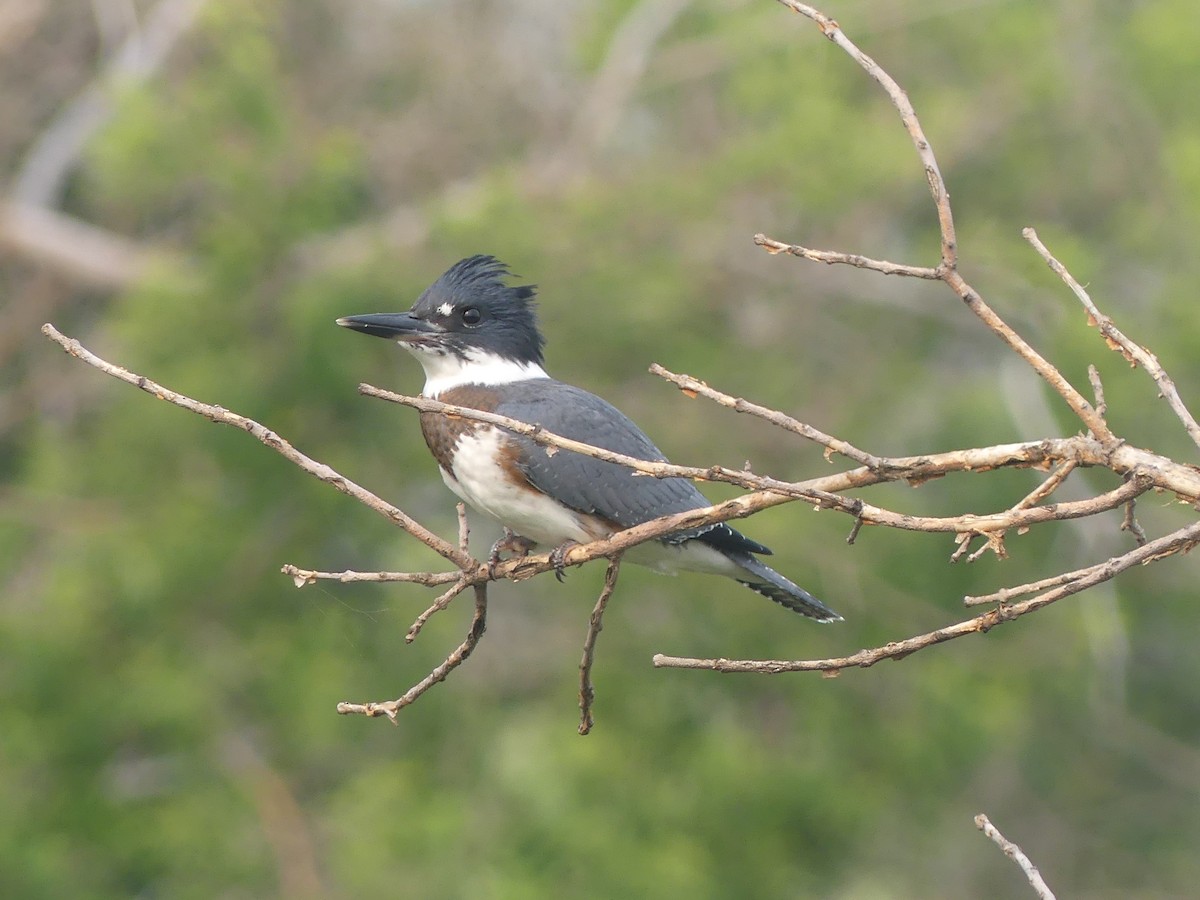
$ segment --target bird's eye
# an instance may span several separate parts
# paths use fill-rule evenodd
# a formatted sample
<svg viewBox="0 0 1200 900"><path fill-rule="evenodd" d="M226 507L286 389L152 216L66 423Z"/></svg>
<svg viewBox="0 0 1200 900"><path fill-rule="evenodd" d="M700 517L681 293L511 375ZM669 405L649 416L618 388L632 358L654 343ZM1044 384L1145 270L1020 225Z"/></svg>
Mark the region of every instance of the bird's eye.
<svg viewBox="0 0 1200 900"><path fill-rule="evenodd" d="M467 307L461 311L461 319L464 324L469 326L478 325L482 318L482 315L479 309L474 307Z"/></svg>

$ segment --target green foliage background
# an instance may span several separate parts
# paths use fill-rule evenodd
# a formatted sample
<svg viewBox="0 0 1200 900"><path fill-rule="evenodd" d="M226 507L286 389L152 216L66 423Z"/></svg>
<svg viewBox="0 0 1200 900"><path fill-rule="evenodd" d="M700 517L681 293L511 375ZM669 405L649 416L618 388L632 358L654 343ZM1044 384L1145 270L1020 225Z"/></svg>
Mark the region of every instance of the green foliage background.
<svg viewBox="0 0 1200 900"><path fill-rule="evenodd" d="M958 599L1113 556L1128 545L1115 517L1010 536L1011 560L948 565L949 539L869 530L847 547L848 520L796 504L757 515L745 530L776 549L778 566L845 614L845 624L817 628L729 584L625 570L598 647L596 733L576 736L576 662L600 570L495 587L488 635L471 661L390 725L333 714L336 701L397 697L461 639L469 603L438 617L410 647L402 635L430 596L417 587L324 584L296 591L278 567L428 569L433 554L240 433L213 426L73 362L30 330L1 371L25 410L0 436L0 572L0 897L1028 897L1021 874L971 824L981 810L1030 852L1061 897L1188 897L1200 879L1200 666L1193 648L1196 582L1187 559L1149 568L994 632L843 677L733 677L651 669L652 653L791 658L839 655L963 618ZM246 414L450 536L454 510L419 437L415 414L358 397L359 380L415 393L421 374L396 348L335 329L336 315L405 308L453 260L493 252L539 286L551 372L618 401L680 463L741 465L793 479L830 470L817 448L679 393L644 373L652 361L792 414L880 454L908 454L1072 432L1078 425L943 288L768 256L750 243L753 233L918 264L936 261L937 233L923 177L887 98L809 24L766 0L698 0L663 35L614 132L564 179L550 178L583 97L636 4L359 3L213 0L166 68L146 85L116 87L118 108L71 181L67 210L104 227L171 246L181 256L120 293L99 295L11 268L3 287L16 304L50 281L55 323L100 353L172 388ZM1018 232L1030 223L1129 333L1150 346L1194 399L1200 122L1195 115L1200 23L1189 0L937 3L861 0L825 9L907 88L938 154L956 206L964 271L992 303L1079 385L1090 362L1101 367L1114 425L1133 442L1187 459L1195 454L1145 378L1109 352ZM992 511L1014 503L1036 482L1025 472L873 491L872 502L916 512ZM54 59L84 12L47 14L21 52ZM370 226L400 204L420 223L415 241ZM1147 529L1159 534L1180 519L1154 498L1139 507ZM23 89L16 54L0 66L5 92ZM1075 491L1107 486L1103 476L1080 473ZM494 536L477 521L476 550Z"/></svg>

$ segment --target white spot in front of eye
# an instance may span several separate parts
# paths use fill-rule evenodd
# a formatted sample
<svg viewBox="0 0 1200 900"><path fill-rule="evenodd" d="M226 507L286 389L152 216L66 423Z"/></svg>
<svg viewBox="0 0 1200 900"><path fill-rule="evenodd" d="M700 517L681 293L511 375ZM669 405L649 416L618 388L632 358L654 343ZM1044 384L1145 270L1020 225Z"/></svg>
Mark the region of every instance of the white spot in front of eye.
<svg viewBox="0 0 1200 900"><path fill-rule="evenodd" d="M453 305L448 302L438 306L438 312L441 317L449 317L453 309Z"/></svg>

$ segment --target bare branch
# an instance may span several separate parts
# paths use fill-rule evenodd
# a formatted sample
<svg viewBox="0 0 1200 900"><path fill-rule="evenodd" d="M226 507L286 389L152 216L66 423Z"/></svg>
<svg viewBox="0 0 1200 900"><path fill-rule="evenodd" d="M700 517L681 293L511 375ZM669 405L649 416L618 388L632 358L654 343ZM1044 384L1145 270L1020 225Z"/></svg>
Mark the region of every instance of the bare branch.
<svg viewBox="0 0 1200 900"><path fill-rule="evenodd" d="M836 21L811 6L790 0L778 0L784 5L814 21L825 36L852 57L859 66L884 89L897 111L924 168L926 180L937 210L942 245L941 268L952 270L957 267L957 242L948 192L934 153L906 93L893 78L844 34Z"/></svg>
<svg viewBox="0 0 1200 900"><path fill-rule="evenodd" d="M1054 472L1033 491L1010 509L1014 511L1029 508L1040 502L1056 490L1075 468L1079 464L1074 460L1067 460L1056 468ZM964 533L957 549L951 556L951 561L956 562L967 552L974 534ZM986 545L968 556L968 562L975 562L990 545Z"/></svg>
<svg viewBox="0 0 1200 900"><path fill-rule="evenodd" d="M988 536L989 534L1049 521L1058 521L1085 517L1118 507L1151 488L1149 479L1134 477L1113 490L1088 499L1026 508L1019 505L1006 511L987 515L965 514L947 517L912 516L899 514L862 504L860 516L867 524L884 525L905 530L932 532L965 532Z"/></svg>
<svg viewBox="0 0 1200 900"><path fill-rule="evenodd" d="M1017 504L1017 508L1026 508L1040 502L1054 492L1076 468L1078 464L1073 460L1068 460L1062 464L1038 487Z"/></svg>
<svg viewBox="0 0 1200 900"><path fill-rule="evenodd" d="M944 274L944 280L978 318L1016 353L1059 394L1097 440L1109 448L1120 442L1112 433L1107 424L1076 388L1047 360L1011 328L955 270L947 270Z"/></svg>
<svg viewBox="0 0 1200 900"><path fill-rule="evenodd" d="M596 640L602 628L602 618L616 585L620 567L621 557L619 553L610 559L606 572L604 585L590 617L580 665L580 684L579 703L581 718L578 730L581 735L589 734L594 724L591 711L595 696L594 688L591 678Z"/></svg>
<svg viewBox="0 0 1200 900"><path fill-rule="evenodd" d="M1124 504L1125 513L1120 528L1121 531L1129 532L1134 538L1139 545L1144 545L1148 540L1144 530L1136 519L1135 510L1135 502L1132 498Z"/></svg>
<svg viewBox="0 0 1200 900"><path fill-rule="evenodd" d="M784 672L819 671L835 674L846 668L867 668L882 660L903 658L922 649L967 635L985 633L994 627L1042 608L1063 598L1109 580L1132 566L1151 562L1188 551L1200 541L1200 521L1100 564L1051 580L1057 587L1038 596L1011 605L1004 603L980 616L904 640L861 651L846 657L808 660L744 660L687 658L656 654L653 658L654 667L704 669L727 673L752 673L775 674ZM1045 586L1050 582L1038 582L1034 590Z"/></svg>
<svg viewBox="0 0 1200 900"><path fill-rule="evenodd" d="M547 431L541 426L489 412L447 403L432 398L403 395L361 383L358 390L364 395L382 399L422 411L487 423L527 437L542 445L567 450L630 468L636 473L658 478L680 477L695 480L731 483L751 490L768 491L783 495L778 502L800 498L833 508L855 503L803 485L758 475L746 470L735 470L720 466L703 468L675 465L670 463L645 460L591 445ZM904 476L895 472L890 478L897 480Z"/></svg>
<svg viewBox="0 0 1200 900"><path fill-rule="evenodd" d="M290 564L282 566L281 573L292 578L298 588L313 584L318 580L329 580L344 583L371 582L375 583L394 582L416 583L426 586L435 586L459 580L462 576L460 571L437 573L384 572L363 572L348 570L340 572L326 572L303 569Z"/></svg>
<svg viewBox="0 0 1200 900"><path fill-rule="evenodd" d="M1103 418L1107 415L1107 405L1102 382L1097 368L1093 365L1089 364L1088 369L1089 382L1093 389L1094 403L1097 415Z"/></svg>
<svg viewBox="0 0 1200 900"><path fill-rule="evenodd" d="M1110 448L1119 442L1090 404L1064 377L1061 373L997 315L978 292L962 277L957 268L958 249L948 192L932 149L907 95L887 72L849 40L835 21L811 6L790 0L778 0L784 5L814 21L823 34L842 49L882 87L895 107L921 161L937 214L941 236L941 262L935 270L869 260L860 264L861 257L796 248L795 255L828 263L847 263L892 274L929 278L931 272L950 287L979 319L1042 377L1064 400L1076 415L1103 445ZM791 245L758 235L754 241L773 253L790 252Z"/></svg>
<svg viewBox="0 0 1200 900"><path fill-rule="evenodd" d="M563 554L562 565L576 566L601 558L610 558L636 545L679 531L751 515L759 510L790 501L789 497L768 492L750 493L718 504L656 519L617 533L608 539L570 546ZM501 579L522 581L557 568L551 553L507 559L493 566L485 562L471 561L472 567L464 571L413 573L364 573L358 572L326 573L285 566L282 571L296 581L298 587L323 579L345 582L408 582L431 586L453 583L456 593L466 587ZM438 611L431 608L426 614Z"/></svg>
<svg viewBox="0 0 1200 900"><path fill-rule="evenodd" d="M443 402L429 397L403 395L364 383L358 386L359 392L364 395L410 407L419 411L437 413L453 418L463 418L501 427L511 432L528 437L542 445L567 450L628 467L636 472L658 478L671 477L682 477L700 480L725 480L718 476L723 470L719 467L701 468L680 466L641 459L584 443L549 432L541 426L485 411ZM762 480L757 476L749 476L755 486L762 487ZM728 470L731 476L744 481L745 473L738 473ZM776 486L783 488L787 486L785 482L778 482Z"/></svg>
<svg viewBox="0 0 1200 900"><path fill-rule="evenodd" d="M467 577L460 575L459 579L447 590L436 599L426 610L421 613L410 627L405 636L405 643L412 643L416 638L428 620L435 614L447 608L454 598L464 591L471 583Z"/></svg>
<svg viewBox="0 0 1200 900"><path fill-rule="evenodd" d="M1055 900L1055 896L1040 874L1037 868L1030 860L1018 845L1006 839L1003 835L990 821L987 816L981 813L974 820L977 827L998 846L1011 859L1018 864L1040 900Z"/></svg>
<svg viewBox="0 0 1200 900"><path fill-rule="evenodd" d="M458 546L460 551L466 556L469 552L469 524L466 513L466 506L463 502L459 502L456 506L456 510L458 525Z"/></svg>
<svg viewBox="0 0 1200 900"><path fill-rule="evenodd" d="M898 275L931 280L942 280L942 275L938 268L914 266L873 259L857 254L812 249L775 240L760 233L754 236L753 241L773 255L783 253L830 265L841 264L879 272L888 275Z"/></svg>
<svg viewBox="0 0 1200 900"><path fill-rule="evenodd" d="M66 337L49 324L44 324L42 331L71 355L114 377L161 399L218 423L232 426L244 430L306 472L362 503L401 527L412 536L464 570L476 567L475 561L421 525L405 513L329 467L306 456L277 434L251 419L229 411L219 406L203 403L164 387L144 377L107 362L90 352L77 341Z"/></svg>
<svg viewBox="0 0 1200 900"><path fill-rule="evenodd" d="M1200 540L1200 523L1195 523L1152 541L1140 542L1138 547L1125 554L1094 565L1026 584L1003 589L988 595L963 597L964 606L985 605L991 603L1004 604L1011 598L1058 585L1065 585L1088 580L1088 586L1108 580L1133 565L1150 563L1177 553L1188 553Z"/></svg>
<svg viewBox="0 0 1200 900"><path fill-rule="evenodd" d="M1061 262L1053 256L1031 227L1023 229L1022 234L1052 269L1074 293L1088 314L1088 323L1097 327L1111 349L1121 353L1131 366L1141 366L1154 380L1162 396L1179 419L1195 444L1200 448L1200 426L1185 405L1173 381L1167 374L1153 353L1130 339L1118 329L1112 319L1100 311L1084 288L1076 280Z"/></svg>
<svg viewBox="0 0 1200 900"><path fill-rule="evenodd" d="M1092 571L1096 566L1090 566L1063 573L1017 586L1007 587L985 595L972 596L968 595L963 598L963 605L969 607L1008 603L1013 598L1049 588L1069 583Z"/></svg>
<svg viewBox="0 0 1200 900"><path fill-rule="evenodd" d="M475 584L474 588L475 596L475 608L466 636L461 644L451 652L444 662L435 667L427 676L396 700L362 703L342 702L337 705L337 713L345 715L358 714L370 717L386 716L395 724L398 711L412 703L435 685L445 680L449 673L460 665L471 655L485 631L488 598L486 584Z"/></svg>
<svg viewBox="0 0 1200 900"><path fill-rule="evenodd" d="M649 367L650 372L674 384L686 395L699 395L738 412L753 415L781 428L790 431L825 447L830 451L844 456L872 469L882 468L882 464L878 457L857 448L845 441L826 434L811 426L781 412L715 390L702 381L686 374L676 374L656 363Z"/></svg>

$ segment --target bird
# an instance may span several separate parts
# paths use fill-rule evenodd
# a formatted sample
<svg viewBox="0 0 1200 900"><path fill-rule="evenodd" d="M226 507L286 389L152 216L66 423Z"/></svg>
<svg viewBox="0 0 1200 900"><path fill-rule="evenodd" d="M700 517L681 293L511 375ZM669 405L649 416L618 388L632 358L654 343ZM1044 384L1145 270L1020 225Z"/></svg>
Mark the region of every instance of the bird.
<svg viewBox="0 0 1200 900"><path fill-rule="evenodd" d="M352 315L336 319L338 326L395 342L419 360L425 374L422 396L535 424L554 434L649 462L667 462L666 457L636 424L607 401L583 389L551 378L544 368L544 345L535 310L536 285L509 285L510 267L492 255L473 255L455 263L422 292L408 312ZM554 547L561 554L569 545L607 538L617 532L663 516L711 505L690 479L637 476L628 467L562 449L547 448L532 439L492 425L433 412L420 413L422 433L447 487L470 507L504 526L504 536L493 548L493 563L502 549L526 553L535 547ZM840 621L842 616L757 558L773 551L722 522L679 531L629 549L624 558L667 574L689 571L726 576L788 609L821 622Z"/></svg>

